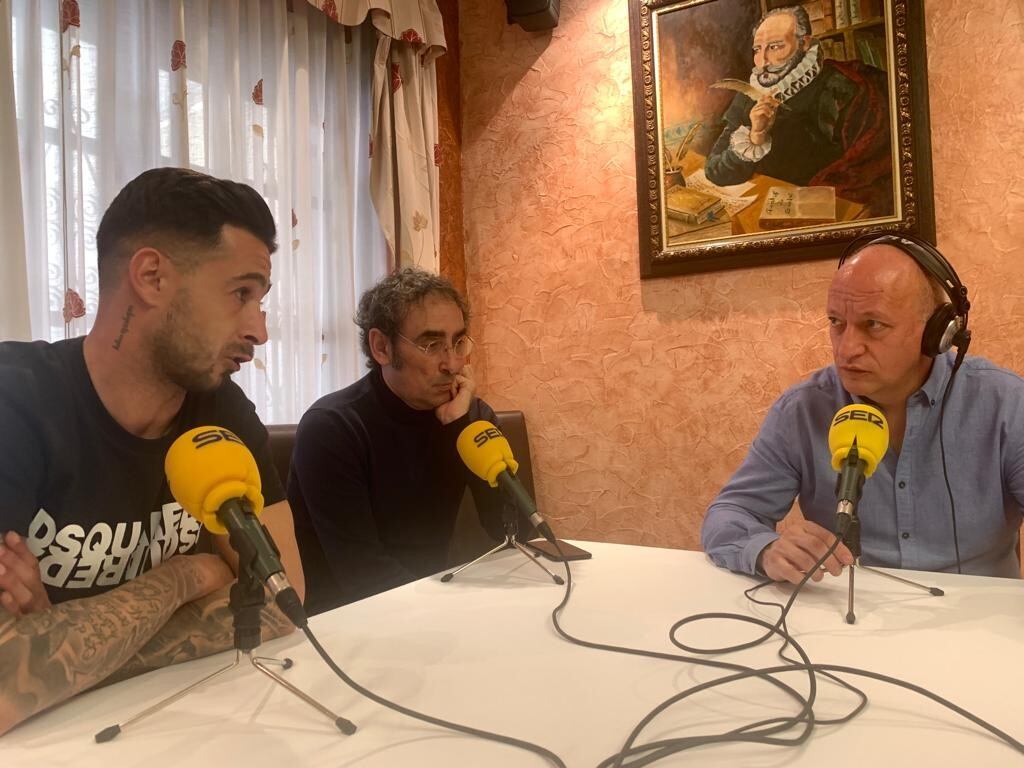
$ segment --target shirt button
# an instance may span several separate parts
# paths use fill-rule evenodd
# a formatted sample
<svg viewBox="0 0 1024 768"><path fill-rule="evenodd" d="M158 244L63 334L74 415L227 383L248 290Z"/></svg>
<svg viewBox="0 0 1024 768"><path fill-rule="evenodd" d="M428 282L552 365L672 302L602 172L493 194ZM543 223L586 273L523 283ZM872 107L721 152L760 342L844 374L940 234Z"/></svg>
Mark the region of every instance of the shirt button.
<svg viewBox="0 0 1024 768"><path fill-rule="evenodd" d="M906 485L905 481L901 481L898 483L898 487L901 489L905 488L907 486Z"/></svg>
<svg viewBox="0 0 1024 768"><path fill-rule="evenodd" d="M930 401L930 405L933 406L935 406L936 402L934 399L931 399Z"/></svg>
<svg viewBox="0 0 1024 768"><path fill-rule="evenodd" d="M910 538L910 534L907 532L903 532L905 533L902 533L901 537L905 540Z"/></svg>

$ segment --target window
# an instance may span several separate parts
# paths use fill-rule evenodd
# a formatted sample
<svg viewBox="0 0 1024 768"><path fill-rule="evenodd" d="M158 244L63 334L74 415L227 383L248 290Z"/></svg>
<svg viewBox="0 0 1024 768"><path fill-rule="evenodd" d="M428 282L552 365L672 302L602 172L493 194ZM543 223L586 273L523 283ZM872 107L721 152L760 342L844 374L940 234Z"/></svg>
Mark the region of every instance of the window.
<svg viewBox="0 0 1024 768"><path fill-rule="evenodd" d="M363 370L352 318L359 295L387 271L386 249L369 195L369 145L373 34L368 26L342 28L305 3L265 0L257 3L143 0L11 0L13 64L26 253L2 258L25 258L32 337L51 340L85 334L93 323L98 299L95 234L107 204L127 181L148 168L169 165L187 167L250 184L263 194L277 221L279 248L273 259L274 287L266 302L270 340L236 377L266 422L294 422L317 397L351 383Z"/></svg>

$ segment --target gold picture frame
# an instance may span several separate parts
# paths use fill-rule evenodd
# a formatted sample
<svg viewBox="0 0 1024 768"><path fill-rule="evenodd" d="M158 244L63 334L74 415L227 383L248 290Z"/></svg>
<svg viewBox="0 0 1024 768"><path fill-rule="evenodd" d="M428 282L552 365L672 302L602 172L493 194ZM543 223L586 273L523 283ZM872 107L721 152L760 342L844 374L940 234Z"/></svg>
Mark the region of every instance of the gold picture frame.
<svg viewBox="0 0 1024 768"><path fill-rule="evenodd" d="M932 242L935 235L922 0L629 0L636 147L640 273L645 278L836 257L850 241L868 232L908 233Z"/></svg>

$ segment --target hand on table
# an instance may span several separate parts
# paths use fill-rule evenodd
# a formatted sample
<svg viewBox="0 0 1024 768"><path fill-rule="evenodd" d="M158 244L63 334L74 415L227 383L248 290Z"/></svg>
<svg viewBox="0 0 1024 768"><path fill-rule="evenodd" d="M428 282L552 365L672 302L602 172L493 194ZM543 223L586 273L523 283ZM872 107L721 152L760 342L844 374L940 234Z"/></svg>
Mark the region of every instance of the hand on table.
<svg viewBox="0 0 1024 768"><path fill-rule="evenodd" d="M834 533L811 521L801 520L783 530L780 537L762 550L759 559L760 566L766 576L775 581L785 581L795 584L799 583L820 558L824 556L837 537ZM834 552L810 578L814 581L820 581L826 571L834 576L840 575L844 566L853 565L853 554L841 542Z"/></svg>

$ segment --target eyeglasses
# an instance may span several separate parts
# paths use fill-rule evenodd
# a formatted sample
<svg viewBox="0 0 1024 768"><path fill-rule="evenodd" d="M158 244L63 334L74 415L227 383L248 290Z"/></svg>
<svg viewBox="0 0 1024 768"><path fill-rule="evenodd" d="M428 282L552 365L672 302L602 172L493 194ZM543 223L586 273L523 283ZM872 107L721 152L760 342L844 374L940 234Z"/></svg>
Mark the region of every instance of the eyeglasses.
<svg viewBox="0 0 1024 768"><path fill-rule="evenodd" d="M446 355L449 350L457 357L462 358L469 356L472 351L474 344L473 340L467 335L462 336L450 347L443 339L436 339L424 344L420 344L397 332L397 334L400 338L413 345L423 353L431 357L439 358Z"/></svg>

